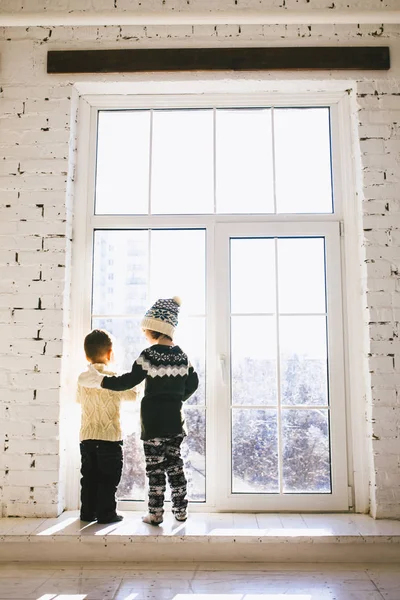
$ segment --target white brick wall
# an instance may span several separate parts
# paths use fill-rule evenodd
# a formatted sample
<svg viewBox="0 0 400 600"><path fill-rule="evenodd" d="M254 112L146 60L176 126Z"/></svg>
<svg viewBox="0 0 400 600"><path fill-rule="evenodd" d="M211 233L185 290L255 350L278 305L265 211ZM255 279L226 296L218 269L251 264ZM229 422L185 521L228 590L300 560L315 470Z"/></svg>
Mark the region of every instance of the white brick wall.
<svg viewBox="0 0 400 600"><path fill-rule="evenodd" d="M376 517L400 517L400 337L400 26L372 26L294 26L222 26L204 25L194 26L10 28L0 30L1 77L0 92L0 325L0 504L4 515L53 516L62 510L64 474L59 465L64 459L60 446L60 383L66 360L65 342L68 337L68 308L71 223L71 211L66 209L72 190L68 177L72 85L76 81L134 81L136 76L52 76L45 74L46 54L48 49L112 47L220 45L387 44L391 46L393 68L389 73L331 73L271 74L269 79L357 79L359 130L363 192L359 207L363 230L360 234L365 254L365 330L368 335L369 351L364 357L371 384L365 402L369 436L371 510ZM261 8L258 0L219 1L212 0L172 1L165 4L160 0L141 2L105 0L96 3L97 10L165 10L195 10ZM311 10L331 7L331 0L271 0L262 4L262 8ZM335 8L398 9L398 0L368 0L362 1L335 0ZM2 0L0 12L40 11L49 6L48 1ZM92 4L75 0L51 2L51 10L89 10Z"/></svg>
<svg viewBox="0 0 400 600"><path fill-rule="evenodd" d="M160 0L116 0L98 0L94 1L84 0L36 0L2 0L0 12L15 12L23 11L28 12L55 11L80 11L84 12L92 11L94 6L96 11L112 11L116 12L129 11L181 11L185 10L206 11L237 9L251 9L260 10L264 8L277 10L304 9L310 10L317 9L374 9L394 9L398 8L397 0L335 0L335 3L330 0L265 0L261 2L257 0L207 0L168 0L167 2Z"/></svg>

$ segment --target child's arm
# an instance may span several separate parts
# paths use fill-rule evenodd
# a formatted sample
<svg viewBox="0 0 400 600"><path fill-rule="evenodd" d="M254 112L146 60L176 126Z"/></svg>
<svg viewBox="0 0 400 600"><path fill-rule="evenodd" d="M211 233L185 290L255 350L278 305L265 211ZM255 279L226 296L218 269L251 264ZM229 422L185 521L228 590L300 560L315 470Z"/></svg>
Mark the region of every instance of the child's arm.
<svg viewBox="0 0 400 600"><path fill-rule="evenodd" d="M81 386L91 388L102 388L114 391L121 391L130 390L143 381L146 376L146 372L141 366L143 359L143 352L134 363L130 373L126 373L120 376L107 376L97 371L93 365L88 365L88 370L81 374L78 379L78 384ZM136 398L136 391L135 393L135 400Z"/></svg>
<svg viewBox="0 0 400 600"><path fill-rule="evenodd" d="M121 391L130 390L139 384L146 378L147 372L142 366L142 365L145 360L142 353L139 357L133 364L131 372L118 376L104 376L101 382L101 388L117 391Z"/></svg>
<svg viewBox="0 0 400 600"><path fill-rule="evenodd" d="M197 390L199 383L198 375L191 364L189 364L189 373L185 383L185 393L183 399L183 401L185 401Z"/></svg>

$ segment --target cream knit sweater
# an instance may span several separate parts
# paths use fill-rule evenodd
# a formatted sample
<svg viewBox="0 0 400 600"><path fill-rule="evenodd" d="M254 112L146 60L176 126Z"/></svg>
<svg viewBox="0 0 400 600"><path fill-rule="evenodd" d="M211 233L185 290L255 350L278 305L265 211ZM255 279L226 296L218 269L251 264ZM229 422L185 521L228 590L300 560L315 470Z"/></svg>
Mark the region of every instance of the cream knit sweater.
<svg viewBox="0 0 400 600"><path fill-rule="evenodd" d="M137 399L137 393L136 388L125 391L119 392L108 390L103 388L99 389L84 387L78 383L76 401L82 405L82 410L80 436L80 441L91 439L109 441L118 441L122 440L122 435L120 419L120 405L121 401L133 401ZM116 373L106 369L106 365L98 363L93 365L99 372L105 375L116 375Z"/></svg>

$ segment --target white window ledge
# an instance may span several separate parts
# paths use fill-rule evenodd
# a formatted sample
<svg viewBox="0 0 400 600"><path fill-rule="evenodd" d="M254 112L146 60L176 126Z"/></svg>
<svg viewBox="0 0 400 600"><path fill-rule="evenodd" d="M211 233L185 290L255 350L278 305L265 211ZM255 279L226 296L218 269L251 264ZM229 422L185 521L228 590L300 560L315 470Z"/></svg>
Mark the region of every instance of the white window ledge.
<svg viewBox="0 0 400 600"><path fill-rule="evenodd" d="M263 514L199 513L191 514L186 523L178 523L167 511L164 523L158 527L143 524L141 520L142 512L125 512L123 521L117 524L105 525L82 523L77 511L69 511L54 519L10 518L0 519L0 550L0 562L11 561L127 561L131 562L160 561L196 561L279 562L400 562L400 521L390 520L376 521L366 515L342 514Z"/></svg>

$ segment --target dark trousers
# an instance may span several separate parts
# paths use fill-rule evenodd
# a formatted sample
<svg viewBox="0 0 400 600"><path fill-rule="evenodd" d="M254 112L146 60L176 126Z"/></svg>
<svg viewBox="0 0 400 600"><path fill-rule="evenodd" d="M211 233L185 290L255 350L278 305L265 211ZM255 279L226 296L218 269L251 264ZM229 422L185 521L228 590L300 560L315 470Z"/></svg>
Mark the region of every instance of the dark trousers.
<svg viewBox="0 0 400 600"><path fill-rule="evenodd" d="M81 461L81 516L85 521L94 519L105 520L112 517L116 514L116 491L121 478L123 457L122 452L122 441L113 442L98 440L85 440L80 443Z"/></svg>
<svg viewBox="0 0 400 600"><path fill-rule="evenodd" d="M187 483L183 468L183 462L180 451L184 435L180 434L167 438L156 438L144 441L144 449L146 464L146 473L149 480L149 491L148 495L149 509L149 513L159 516L163 514L164 497L166 486L166 474L171 490L172 510L175 515L183 514L186 510L188 502L186 498L187 490Z"/></svg>

